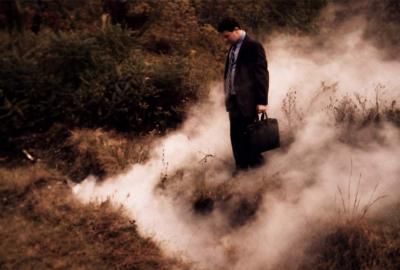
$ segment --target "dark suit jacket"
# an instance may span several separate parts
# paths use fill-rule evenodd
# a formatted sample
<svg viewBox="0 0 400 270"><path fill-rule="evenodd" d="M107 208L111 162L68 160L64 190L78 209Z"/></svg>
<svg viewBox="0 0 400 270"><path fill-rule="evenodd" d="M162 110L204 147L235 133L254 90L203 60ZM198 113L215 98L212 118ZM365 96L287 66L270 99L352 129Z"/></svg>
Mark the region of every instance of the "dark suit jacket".
<svg viewBox="0 0 400 270"><path fill-rule="evenodd" d="M258 42L252 39L247 34L242 44L237 58L234 82L234 87L239 108L241 112L244 116L254 116L256 113L256 105L264 105L268 104L269 76L266 55L263 46ZM226 79L229 66L229 52L228 54L225 66L224 79ZM229 109L228 99L226 102L227 110Z"/></svg>

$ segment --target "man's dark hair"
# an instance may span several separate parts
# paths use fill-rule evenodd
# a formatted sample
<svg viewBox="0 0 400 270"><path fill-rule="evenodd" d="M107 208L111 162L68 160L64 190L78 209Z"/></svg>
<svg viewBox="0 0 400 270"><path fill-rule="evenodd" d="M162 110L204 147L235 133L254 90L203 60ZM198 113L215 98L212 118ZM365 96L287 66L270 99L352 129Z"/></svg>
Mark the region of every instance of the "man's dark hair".
<svg viewBox="0 0 400 270"><path fill-rule="evenodd" d="M231 17L227 17L225 18L219 22L218 27L218 32L221 33L225 31L233 32L236 27L240 29L240 25L238 21L235 19Z"/></svg>

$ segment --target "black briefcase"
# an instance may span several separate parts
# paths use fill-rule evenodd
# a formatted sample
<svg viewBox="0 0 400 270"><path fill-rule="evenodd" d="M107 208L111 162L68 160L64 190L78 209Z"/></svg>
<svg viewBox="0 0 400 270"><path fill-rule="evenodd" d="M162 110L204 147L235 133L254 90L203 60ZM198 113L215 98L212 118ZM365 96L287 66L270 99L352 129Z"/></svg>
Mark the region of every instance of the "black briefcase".
<svg viewBox="0 0 400 270"><path fill-rule="evenodd" d="M277 119L268 118L266 113L262 113L261 119L258 119L247 127L247 133L251 147L256 151L263 152L278 148L280 147L280 143L279 128Z"/></svg>

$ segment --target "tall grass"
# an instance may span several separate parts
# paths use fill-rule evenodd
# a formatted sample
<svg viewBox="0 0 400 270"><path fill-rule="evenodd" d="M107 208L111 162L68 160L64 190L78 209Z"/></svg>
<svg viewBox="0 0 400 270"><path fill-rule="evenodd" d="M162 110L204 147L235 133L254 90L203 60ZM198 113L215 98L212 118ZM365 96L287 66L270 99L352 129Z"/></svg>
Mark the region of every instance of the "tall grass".
<svg viewBox="0 0 400 270"><path fill-rule="evenodd" d="M0 197L2 201L0 205L0 265L0 269L188 269L185 265L165 257L159 249L150 239L141 237L137 232L135 222L127 218L124 212L111 206L107 202L100 205L93 204L83 205L73 197L64 177L60 176L57 172L42 165L34 165L15 169L0 168Z"/></svg>
<svg viewBox="0 0 400 270"><path fill-rule="evenodd" d="M310 116L316 108L324 110L333 120L337 125L360 128L373 124L379 124L385 122L389 122L400 127L400 109L398 106L397 101L386 98L384 94L385 86L380 84L374 89L375 94L375 98L371 100L359 93L342 95L342 96L336 94L337 88L337 83L331 85L327 85L322 81L321 86L307 104L299 105L297 101L298 94L296 89L289 90L282 102L281 109L285 118L285 123L288 127L291 133L293 133L300 128L304 122L305 117ZM319 101L329 101L324 103Z"/></svg>

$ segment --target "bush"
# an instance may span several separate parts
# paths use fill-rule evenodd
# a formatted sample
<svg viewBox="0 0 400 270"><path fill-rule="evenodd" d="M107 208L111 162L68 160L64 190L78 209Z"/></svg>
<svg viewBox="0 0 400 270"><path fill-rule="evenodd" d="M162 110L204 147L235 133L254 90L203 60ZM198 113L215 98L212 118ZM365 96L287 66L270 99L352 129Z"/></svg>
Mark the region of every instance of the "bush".
<svg viewBox="0 0 400 270"><path fill-rule="evenodd" d="M127 131L146 132L155 129L164 130L177 124L183 119L185 106L187 102L196 98L196 91L200 84L188 80L192 71L191 62L178 56L160 56L153 62L146 61L143 52L128 31L124 31L117 27L111 27L104 31L49 34L37 37L28 35L20 37L17 43L11 39L3 45L0 63L0 117L2 121L0 132L8 136L20 134L26 131L37 131L46 130L56 122L61 122L70 127L104 127Z"/></svg>
<svg viewBox="0 0 400 270"><path fill-rule="evenodd" d="M62 1L54 7L55 11L62 13L67 21L70 16L75 17L77 22L84 21L88 29L75 32L59 31L52 33L44 29L37 36L29 33L11 38L4 35L0 47L0 131L3 137L10 137L28 132L45 131L55 123L63 123L67 128L96 127L144 133L154 130L161 131L177 126L183 120L186 105L199 97L207 95L207 82L222 77L222 73L225 55L223 42L214 27L222 14L237 16L250 31L256 32L278 26L285 26L297 28L303 27L308 29L326 1L295 1L283 2L278 0L257 2L251 1L222 1L214 2L176 0L172 1L146 1L132 2L129 14L146 14L146 20L133 31L126 31L117 26L110 26L103 30L95 27L101 12L99 3L89 0L83 12Z"/></svg>
<svg viewBox="0 0 400 270"><path fill-rule="evenodd" d="M201 23L208 23L216 26L223 16L229 16L236 17L241 23L244 28L257 35L263 34L277 28L285 28L294 31L308 32L316 29L315 20L318 16L321 10L327 5L328 1L324 0L309 1L307 0L298 1L292 0L265 0L261 1L253 0L231 1L225 0L221 1L213 0L208 1L196 0L192 0L194 7Z"/></svg>
<svg viewBox="0 0 400 270"><path fill-rule="evenodd" d="M84 82L74 96L73 106L74 110L69 113L76 124L83 126L102 126L126 131L131 130L139 132L147 132L154 129L163 130L180 122L184 115L185 102L195 99L195 89L187 87L185 79L189 71L188 64L178 58L166 57L156 64L147 63L137 52L119 65L110 70L100 74L95 71L82 77Z"/></svg>

